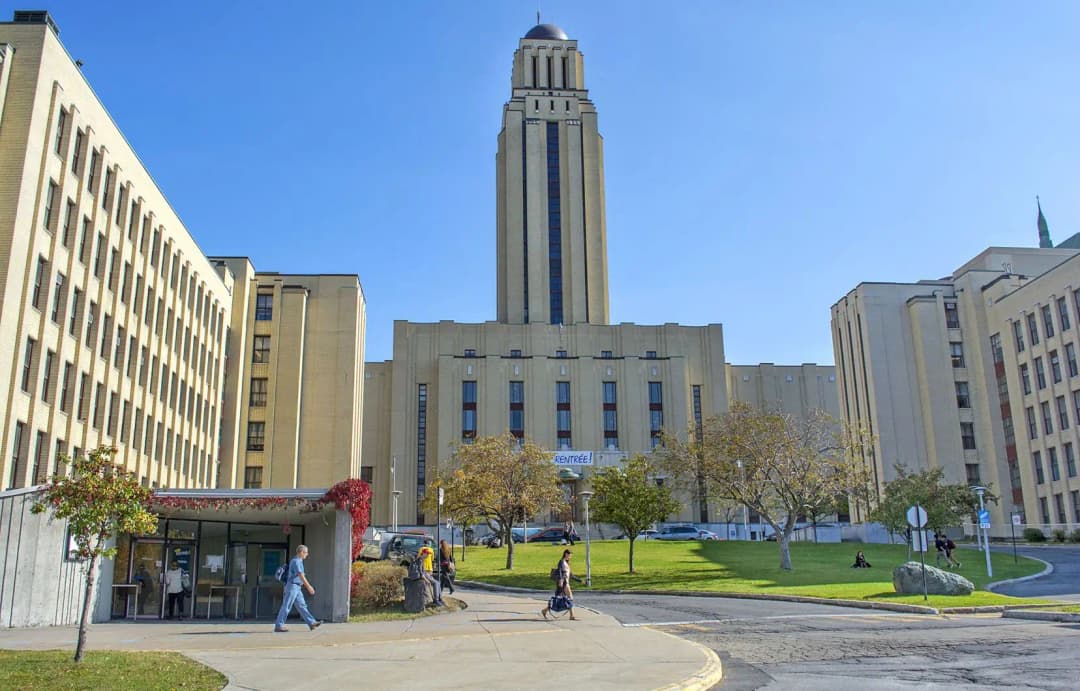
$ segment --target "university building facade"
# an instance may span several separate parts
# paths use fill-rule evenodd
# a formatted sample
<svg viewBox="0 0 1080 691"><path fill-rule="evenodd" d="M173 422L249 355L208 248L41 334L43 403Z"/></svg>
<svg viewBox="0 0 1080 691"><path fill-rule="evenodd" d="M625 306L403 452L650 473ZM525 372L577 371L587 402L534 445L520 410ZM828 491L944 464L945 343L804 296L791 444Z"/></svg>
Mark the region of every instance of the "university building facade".
<svg viewBox="0 0 1080 691"><path fill-rule="evenodd" d="M556 26L541 23L522 37L512 60L511 98L504 106L496 159L497 320L478 324L395 322L393 360L365 364L364 465L371 467L375 524L392 522L392 497L399 492L398 521L425 525L435 519L418 508L428 485L450 458L453 447L478 435L510 433L555 451L583 452L594 466L563 466L567 497L584 488L595 466L618 463L628 455L652 452L664 430L685 434L705 418L725 412L733 399L804 414L815 407L838 413L834 368L822 366L731 366L725 362L722 326L610 324L603 154L596 109L585 86L584 60L577 43ZM707 522L718 518L701 501L687 497L680 519Z"/></svg>
<svg viewBox="0 0 1080 691"><path fill-rule="evenodd" d="M847 421L867 427L875 436L874 448L866 456L880 494L900 463L911 470L942 469L948 482L990 486L1001 501L989 505L993 536L1009 537L1013 514L1025 525L1070 531L1080 525L1080 490L1076 457L1080 442L1080 373L1077 351L1080 346L1080 236L1052 247L1040 209L1039 224L1044 237L1039 248L990 247L944 278L910 283L861 283L832 307L832 329L842 414Z"/></svg>
<svg viewBox="0 0 1080 691"><path fill-rule="evenodd" d="M47 12L16 12L13 21L0 23L0 359L1 487L13 490L41 483L60 470L59 454L76 455L104 444L118 448L117 458L147 486L177 488L277 488L328 487L347 477L359 477L366 302L357 275L291 275L256 271L247 258L206 258L59 40L57 26Z"/></svg>

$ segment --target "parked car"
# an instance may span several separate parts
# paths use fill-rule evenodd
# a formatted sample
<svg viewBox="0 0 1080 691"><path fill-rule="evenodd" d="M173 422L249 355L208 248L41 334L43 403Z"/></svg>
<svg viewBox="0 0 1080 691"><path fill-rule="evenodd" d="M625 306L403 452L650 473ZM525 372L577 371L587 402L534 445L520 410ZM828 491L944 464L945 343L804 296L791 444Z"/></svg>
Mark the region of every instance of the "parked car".
<svg viewBox="0 0 1080 691"><path fill-rule="evenodd" d="M381 532L379 540L364 544L359 555L359 560L366 561L387 561L406 566L415 559L421 547L426 545L434 549L435 543L432 537L424 533L403 533Z"/></svg>
<svg viewBox="0 0 1080 691"><path fill-rule="evenodd" d="M512 538L515 543L521 543L526 542L524 528L511 528L511 532ZM542 531L544 529L537 527L530 527L528 530L528 541L533 541L533 536Z"/></svg>
<svg viewBox="0 0 1080 691"><path fill-rule="evenodd" d="M502 546L502 539L497 533L491 532L483 536L478 540L478 544L488 547L495 548Z"/></svg>
<svg viewBox="0 0 1080 691"><path fill-rule="evenodd" d="M666 526L659 534L655 536L655 539L668 541L691 540L695 540L699 539L699 531L696 527L689 525Z"/></svg>
<svg viewBox="0 0 1080 691"><path fill-rule="evenodd" d="M714 532L704 529L698 529L699 536L698 539L703 540L720 540L720 536Z"/></svg>
<svg viewBox="0 0 1080 691"><path fill-rule="evenodd" d="M550 542L555 543L562 542L564 538L564 529L560 527L561 528L547 528L535 534L530 535L528 541L531 542Z"/></svg>

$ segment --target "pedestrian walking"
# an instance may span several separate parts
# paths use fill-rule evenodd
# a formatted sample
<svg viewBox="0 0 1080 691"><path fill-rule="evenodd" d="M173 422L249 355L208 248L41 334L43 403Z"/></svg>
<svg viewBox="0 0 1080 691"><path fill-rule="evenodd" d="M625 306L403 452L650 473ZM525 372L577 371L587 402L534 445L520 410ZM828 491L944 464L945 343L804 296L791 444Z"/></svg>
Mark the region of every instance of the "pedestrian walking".
<svg viewBox="0 0 1080 691"><path fill-rule="evenodd" d="M954 558L954 552L956 548L956 544L951 539L946 537L945 539L946 545L946 554L950 563L954 564L956 568L960 568L962 566L960 562Z"/></svg>
<svg viewBox="0 0 1080 691"><path fill-rule="evenodd" d="M274 632L286 632L290 630L285 627L286 620L294 605L302 618L308 624L309 630L313 630L323 623L313 617L308 608L302 590L306 589L309 595L315 595L315 590L305 576L304 561L309 555L309 549L304 545L298 545L296 552L296 556L289 562L286 582L283 593L283 601L275 623Z"/></svg>
<svg viewBox="0 0 1080 691"><path fill-rule="evenodd" d="M453 583L456 573L456 565L454 560L452 548L445 540L440 540L439 550L440 564L440 583L443 588L448 590L450 594L453 594L455 589Z"/></svg>
<svg viewBox="0 0 1080 691"><path fill-rule="evenodd" d="M582 582L579 577L573 576L570 564L572 553L570 549L565 549L561 560L556 568L557 573L555 593L546 607L541 610L542 615L546 620L549 612L558 612L569 609L569 620L576 620L573 610L573 595L569 580L573 579Z"/></svg>

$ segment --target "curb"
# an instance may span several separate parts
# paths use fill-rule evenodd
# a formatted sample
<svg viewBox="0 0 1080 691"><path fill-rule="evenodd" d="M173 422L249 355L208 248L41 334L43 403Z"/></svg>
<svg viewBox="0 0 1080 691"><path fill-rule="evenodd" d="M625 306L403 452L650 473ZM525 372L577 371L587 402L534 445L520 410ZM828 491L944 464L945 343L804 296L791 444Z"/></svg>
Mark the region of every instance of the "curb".
<svg viewBox="0 0 1080 691"><path fill-rule="evenodd" d="M612 590L582 590L583 593L613 594L622 595L667 595L687 597L703 597L781 601L875 610L882 610L913 614L939 615L941 611L934 607L872 601L833 599L785 595L774 595L743 593L722 593L699 591ZM496 592L522 593L546 595L548 591L496 585L471 581L459 581L463 585Z"/></svg>
<svg viewBox="0 0 1080 691"><path fill-rule="evenodd" d="M1055 612L1042 612L1027 610L1006 610L1002 615L1003 618L1011 618L1044 621L1075 623L1080 622L1080 614L1075 613Z"/></svg>
<svg viewBox="0 0 1080 691"><path fill-rule="evenodd" d="M1036 574L1012 579L992 582L985 587L985 590L993 592L996 587L1029 581L1049 575L1054 572L1054 565L1040 558L1024 555L1028 558L1041 562L1045 566L1044 570Z"/></svg>
<svg viewBox="0 0 1080 691"><path fill-rule="evenodd" d="M677 682L660 687L657 691L706 691L723 681L723 670L721 661L715 651L699 643L654 629L654 631L697 647L704 655L707 663L693 675Z"/></svg>

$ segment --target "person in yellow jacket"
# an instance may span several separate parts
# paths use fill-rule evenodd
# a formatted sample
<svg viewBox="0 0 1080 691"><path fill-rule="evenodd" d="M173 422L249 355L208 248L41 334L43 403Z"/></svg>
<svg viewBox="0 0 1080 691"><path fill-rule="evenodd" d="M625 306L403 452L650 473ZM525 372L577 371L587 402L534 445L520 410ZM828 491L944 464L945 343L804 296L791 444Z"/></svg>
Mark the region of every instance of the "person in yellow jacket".
<svg viewBox="0 0 1080 691"><path fill-rule="evenodd" d="M433 576L434 562L434 551L429 545L425 545L418 551L418 558L421 563L421 573L423 578L431 585L434 603L437 606L445 606L441 596L441 586L437 579Z"/></svg>

